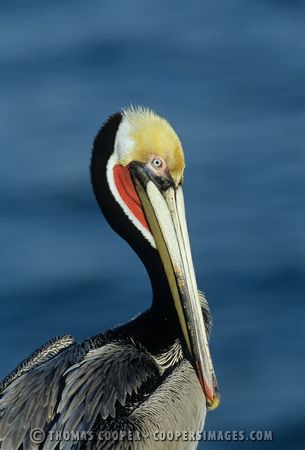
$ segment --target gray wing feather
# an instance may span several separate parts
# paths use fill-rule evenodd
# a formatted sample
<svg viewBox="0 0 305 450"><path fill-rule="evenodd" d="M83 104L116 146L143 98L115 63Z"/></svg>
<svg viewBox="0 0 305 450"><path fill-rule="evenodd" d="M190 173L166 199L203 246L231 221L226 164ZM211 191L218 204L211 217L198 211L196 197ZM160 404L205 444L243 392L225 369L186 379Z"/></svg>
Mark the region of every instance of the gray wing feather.
<svg viewBox="0 0 305 450"><path fill-rule="evenodd" d="M61 387L61 381L64 373L71 365L71 361L75 362L75 351L76 345L72 345L60 353L54 356L49 352L51 358L42 364L37 366L38 357L33 364L24 365L24 370L19 370L17 377L13 377L12 380L3 391L0 400L0 446L1 450L14 450L19 448L23 442L24 449L35 448L34 442L28 446L31 429L38 428L44 429L53 419L56 413L55 408L58 401ZM41 356L40 361L45 361L45 355Z"/></svg>
<svg viewBox="0 0 305 450"><path fill-rule="evenodd" d="M16 369L0 382L0 393L4 391L8 385L14 381L17 378L23 374L51 359L73 344L75 342L73 337L68 335L59 337L55 337L32 353L32 354L18 365Z"/></svg>
<svg viewBox="0 0 305 450"><path fill-rule="evenodd" d="M150 378L160 376L161 370L153 357L143 349L138 347L132 342L123 341L105 344L104 346L90 350L88 346L74 344L47 360L43 354L35 351L36 358L33 363L29 357L26 364L21 365L16 373L4 387L0 401L0 450L19 450L21 446L25 450L37 450L41 447L30 441L31 430L39 428L45 431L74 432L90 431L98 416L103 419L115 417L117 404L125 405L127 396L138 392L139 387ZM67 450L79 448L81 444L74 441L59 442L51 437L55 435L48 432L42 450L52 450L58 446Z"/></svg>
<svg viewBox="0 0 305 450"><path fill-rule="evenodd" d="M149 354L133 345L119 342L108 344L100 348L89 351L81 362L75 364L65 372L65 384L57 410L58 416L44 444L43 450L53 450L57 443L49 439L55 432L64 433L82 432L91 430L98 416L104 419L116 416L116 401L124 405L127 395L137 391L140 386L150 377L161 375L155 361ZM69 450L75 446L75 441L65 442L64 450Z"/></svg>

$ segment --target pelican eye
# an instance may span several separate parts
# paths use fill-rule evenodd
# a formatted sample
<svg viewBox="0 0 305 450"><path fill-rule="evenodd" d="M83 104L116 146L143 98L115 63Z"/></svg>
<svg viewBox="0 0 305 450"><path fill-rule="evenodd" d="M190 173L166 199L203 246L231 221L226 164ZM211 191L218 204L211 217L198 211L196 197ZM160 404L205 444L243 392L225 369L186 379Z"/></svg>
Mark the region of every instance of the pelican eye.
<svg viewBox="0 0 305 450"><path fill-rule="evenodd" d="M152 166L158 169L162 167L162 161L158 158L153 158L151 162Z"/></svg>

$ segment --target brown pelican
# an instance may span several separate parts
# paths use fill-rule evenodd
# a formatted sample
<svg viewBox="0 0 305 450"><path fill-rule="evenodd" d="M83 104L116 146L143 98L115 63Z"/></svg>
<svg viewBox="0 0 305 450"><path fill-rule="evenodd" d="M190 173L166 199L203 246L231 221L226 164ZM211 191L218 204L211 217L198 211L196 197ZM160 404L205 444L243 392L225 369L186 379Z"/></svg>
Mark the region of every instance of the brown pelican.
<svg viewBox="0 0 305 450"><path fill-rule="evenodd" d="M91 164L92 185L98 204L112 228L128 242L144 263L151 281L153 297L151 308L128 322L77 344L71 336L57 337L38 349L3 380L0 386L0 450L103 449L189 449L198 446L193 434L202 431L207 410L218 406L219 395L208 344L211 322L211 317L207 301L197 288L186 223L182 187L184 168L184 156L180 140L168 122L151 111L143 108L129 108L111 116L98 133L94 142ZM179 432L190 433L179 440ZM176 433L167 437L166 432Z"/></svg>

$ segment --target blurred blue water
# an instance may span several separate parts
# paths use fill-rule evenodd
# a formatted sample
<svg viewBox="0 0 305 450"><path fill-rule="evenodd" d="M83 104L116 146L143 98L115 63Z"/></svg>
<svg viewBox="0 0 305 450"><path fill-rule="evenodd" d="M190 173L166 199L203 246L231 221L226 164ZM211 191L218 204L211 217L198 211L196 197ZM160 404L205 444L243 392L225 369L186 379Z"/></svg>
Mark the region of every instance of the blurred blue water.
<svg viewBox="0 0 305 450"><path fill-rule="evenodd" d="M88 168L92 140L99 126L111 112L131 103L149 106L169 119L183 140L187 162L185 192L190 230L199 285L207 294L214 316L212 348L222 396L222 405L207 417L206 430L274 430L274 442L206 442L199 447L210 449L252 448L303 449L305 397L304 332L305 183L304 170L304 49L305 35L303 2L297 1L247 0L142 2L138 0L115 4L110 1L64 2L2 1L0 5L0 134L1 156L0 179L0 265L1 329L0 378L35 348L53 336L69 332L80 340L131 317L149 305L150 291L144 269L127 245L110 230L96 207L89 183Z"/></svg>

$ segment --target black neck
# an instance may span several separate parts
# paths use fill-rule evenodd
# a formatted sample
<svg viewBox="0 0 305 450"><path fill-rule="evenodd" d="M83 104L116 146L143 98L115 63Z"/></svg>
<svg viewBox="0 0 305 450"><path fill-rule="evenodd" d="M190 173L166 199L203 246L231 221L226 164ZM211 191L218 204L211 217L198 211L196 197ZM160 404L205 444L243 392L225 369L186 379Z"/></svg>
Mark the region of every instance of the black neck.
<svg viewBox="0 0 305 450"><path fill-rule="evenodd" d="M172 297L169 286L159 254L144 237L129 219L115 199L109 187L106 174L106 167L110 157L114 150L114 145L116 134L122 118L122 113L116 113L106 122L97 135L94 142L91 163L91 177L94 193L101 210L112 228L132 247L144 264L150 278L153 294L153 300L151 310L153 314L158 314L176 321L176 313L173 314L174 308Z"/></svg>

